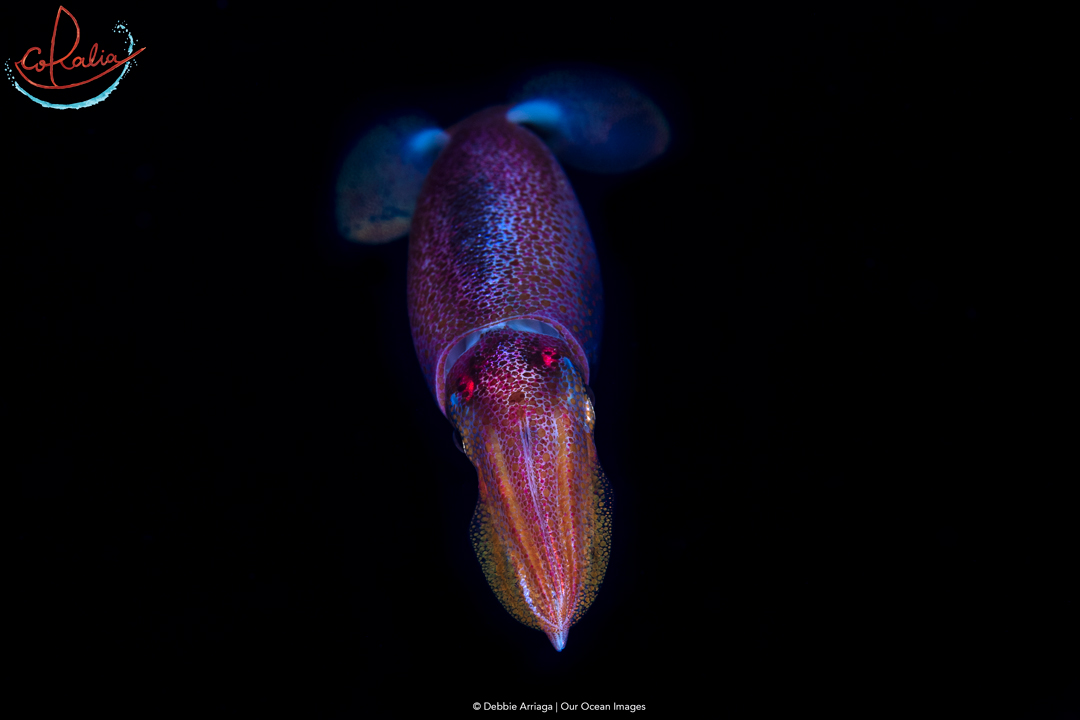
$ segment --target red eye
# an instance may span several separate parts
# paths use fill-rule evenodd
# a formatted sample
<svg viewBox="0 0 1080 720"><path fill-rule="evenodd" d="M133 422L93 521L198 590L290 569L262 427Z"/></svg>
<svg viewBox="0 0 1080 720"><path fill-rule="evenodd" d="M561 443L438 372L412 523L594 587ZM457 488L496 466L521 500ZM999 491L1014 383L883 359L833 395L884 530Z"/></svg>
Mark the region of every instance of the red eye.
<svg viewBox="0 0 1080 720"><path fill-rule="evenodd" d="M557 357L557 353L555 349L550 347L546 347L541 350L541 358L545 367L550 367Z"/></svg>
<svg viewBox="0 0 1080 720"><path fill-rule="evenodd" d="M467 401L471 399L475 389L475 384L473 380L467 376L463 376L459 384L459 392L463 401Z"/></svg>

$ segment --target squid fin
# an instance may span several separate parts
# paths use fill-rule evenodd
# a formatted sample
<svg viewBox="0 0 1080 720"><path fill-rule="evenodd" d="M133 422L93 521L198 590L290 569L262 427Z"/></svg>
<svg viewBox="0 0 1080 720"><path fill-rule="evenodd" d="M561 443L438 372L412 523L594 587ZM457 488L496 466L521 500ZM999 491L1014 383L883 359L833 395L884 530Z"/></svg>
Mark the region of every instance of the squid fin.
<svg viewBox="0 0 1080 720"><path fill-rule="evenodd" d="M404 116L376 125L363 134L346 157L338 177L336 189L336 210L338 229L345 238L358 242L372 244L388 242L407 234L424 178L449 136L424 117Z"/></svg>
<svg viewBox="0 0 1080 720"><path fill-rule="evenodd" d="M507 120L528 126L541 136L560 160L581 169L602 173L617 173L639 168L664 152L670 137L668 123L659 108L645 95L619 76L603 71L586 70L577 72L557 71L540 76L528 82L514 98L515 103L507 113Z"/></svg>

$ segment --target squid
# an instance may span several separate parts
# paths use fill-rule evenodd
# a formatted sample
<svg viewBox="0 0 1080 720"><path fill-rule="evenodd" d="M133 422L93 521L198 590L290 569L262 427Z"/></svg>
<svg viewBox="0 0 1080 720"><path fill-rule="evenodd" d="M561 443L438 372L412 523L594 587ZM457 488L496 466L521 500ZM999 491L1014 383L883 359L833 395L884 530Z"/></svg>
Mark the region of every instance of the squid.
<svg viewBox="0 0 1080 720"><path fill-rule="evenodd" d="M670 140L667 120L651 100L623 79L600 71L546 73L525 85L512 103L484 109L444 130L418 116L391 117L366 131L342 162L336 189L337 224L343 237L359 243L383 243L408 235L407 302L413 340L422 372L439 408L451 423L454 442L477 469L479 496L469 535L487 581L504 608L519 622L545 633L557 652L565 648L570 627L586 613L603 581L611 549L612 489L599 463L594 440L596 405L589 383L600 345L604 311L600 267L584 214L559 160L592 172L620 172L638 168L661 154Z"/></svg>

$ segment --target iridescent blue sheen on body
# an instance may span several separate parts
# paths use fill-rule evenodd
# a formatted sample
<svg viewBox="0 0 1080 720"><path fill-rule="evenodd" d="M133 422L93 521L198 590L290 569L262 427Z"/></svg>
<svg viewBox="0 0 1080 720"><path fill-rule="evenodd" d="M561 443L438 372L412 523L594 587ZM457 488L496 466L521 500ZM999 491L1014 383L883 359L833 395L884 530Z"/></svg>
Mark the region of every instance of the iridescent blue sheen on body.
<svg viewBox="0 0 1080 720"><path fill-rule="evenodd" d="M507 120L505 106L483 110L446 131L449 140L428 173L411 223L408 275L409 310L414 341L425 378L445 414L444 360L454 345L471 332L515 318L536 319L555 327L570 344L573 357L587 383L590 363L595 362L602 325L602 291L598 261L583 213L563 170L545 144L534 133Z"/></svg>

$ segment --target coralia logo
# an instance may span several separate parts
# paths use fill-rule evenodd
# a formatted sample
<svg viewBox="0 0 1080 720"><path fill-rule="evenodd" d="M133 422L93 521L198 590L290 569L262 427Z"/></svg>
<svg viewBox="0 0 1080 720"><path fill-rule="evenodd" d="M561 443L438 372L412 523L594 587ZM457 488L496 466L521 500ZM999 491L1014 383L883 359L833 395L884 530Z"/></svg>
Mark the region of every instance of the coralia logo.
<svg viewBox="0 0 1080 720"><path fill-rule="evenodd" d="M104 53L95 41L86 55L74 56L81 40L81 32L75 16L63 6L59 6L54 25L50 43L48 60L42 59L42 50L39 46L30 47L19 62L8 61L5 69L15 89L43 107L54 109L80 109L94 105L105 99L116 87L132 65L131 60L147 48L134 49L134 38L126 26L118 22L113 29L127 35L127 56L119 60L116 53ZM38 91L70 90L99 80L110 83L103 91L88 100L66 103L53 103L36 96ZM61 16L66 14L74 24L75 42L63 57L56 58L56 42ZM102 69L88 78L86 71L68 75L60 74L56 70L98 69ZM26 84L39 90L32 94L15 79L12 68L18 73ZM43 83L45 70L48 70L48 84ZM28 75L29 71L37 74L32 79ZM56 82L59 74L62 82Z"/></svg>

